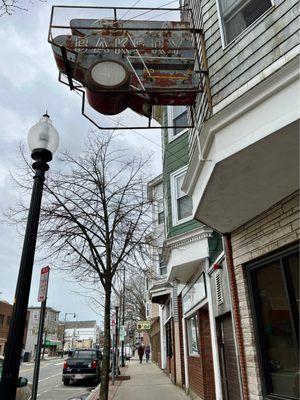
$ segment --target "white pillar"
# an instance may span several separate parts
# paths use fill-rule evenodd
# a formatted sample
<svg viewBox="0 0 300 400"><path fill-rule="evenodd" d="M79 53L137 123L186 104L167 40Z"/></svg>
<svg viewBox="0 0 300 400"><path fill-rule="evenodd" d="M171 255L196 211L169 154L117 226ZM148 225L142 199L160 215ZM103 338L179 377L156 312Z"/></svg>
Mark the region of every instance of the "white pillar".
<svg viewBox="0 0 300 400"><path fill-rule="evenodd" d="M212 303L212 297L210 281L210 277L206 272L206 281L208 300L209 313L209 317L211 337L212 351L214 376L215 384L215 390L216 400L223 400L222 391L222 385L219 358L218 343L217 336L216 321L214 315Z"/></svg>

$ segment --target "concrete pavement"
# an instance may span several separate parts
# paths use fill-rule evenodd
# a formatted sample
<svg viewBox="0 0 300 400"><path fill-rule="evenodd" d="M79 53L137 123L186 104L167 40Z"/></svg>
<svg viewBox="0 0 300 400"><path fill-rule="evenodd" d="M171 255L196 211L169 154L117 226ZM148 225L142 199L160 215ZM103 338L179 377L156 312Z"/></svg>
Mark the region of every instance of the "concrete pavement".
<svg viewBox="0 0 300 400"><path fill-rule="evenodd" d="M140 365L138 361L134 360L129 363L126 375L130 375L131 379L127 381L123 381L119 387L113 399L114 400L188 400L189 398L181 389L175 386L165 374L164 372L160 370L157 366L151 363L148 364L144 363Z"/></svg>

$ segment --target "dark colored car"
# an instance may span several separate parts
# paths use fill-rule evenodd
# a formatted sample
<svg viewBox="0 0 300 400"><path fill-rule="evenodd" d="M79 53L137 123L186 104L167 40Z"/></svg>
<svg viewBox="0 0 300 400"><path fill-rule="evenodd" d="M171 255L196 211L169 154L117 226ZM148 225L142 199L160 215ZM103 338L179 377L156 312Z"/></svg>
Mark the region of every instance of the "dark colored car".
<svg viewBox="0 0 300 400"><path fill-rule="evenodd" d="M95 349L79 349L74 351L71 357L67 358L63 365L63 369L62 380L65 385L69 385L71 381L73 382L79 380L92 380L98 382L100 381L101 373L102 358L102 354L99 350Z"/></svg>

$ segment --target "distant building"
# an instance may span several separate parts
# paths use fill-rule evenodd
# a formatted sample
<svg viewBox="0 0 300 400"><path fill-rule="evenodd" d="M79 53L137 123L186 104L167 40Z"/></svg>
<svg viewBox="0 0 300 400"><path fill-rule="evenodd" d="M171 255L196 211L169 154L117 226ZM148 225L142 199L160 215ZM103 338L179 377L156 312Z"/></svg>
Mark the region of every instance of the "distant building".
<svg viewBox="0 0 300 400"><path fill-rule="evenodd" d="M90 321L68 321L61 323L65 326L64 335L64 350L76 348L91 348L96 347L97 337L99 337L97 324L95 320Z"/></svg>
<svg viewBox="0 0 300 400"><path fill-rule="evenodd" d="M58 333L59 315L60 311L58 311L50 307L46 307L46 311L44 329L44 337L46 350L49 356L56 355L57 350L61 343L61 342L58 338ZM29 315L29 320L27 334L27 338L26 342L25 351L31 353L32 356L34 356L36 350L37 340L39 325L40 311L40 307L28 307Z"/></svg>
<svg viewBox="0 0 300 400"><path fill-rule="evenodd" d="M8 335L10 322L13 308L13 305L12 305L5 301L0 301L0 355L4 355L4 350ZM25 330L23 342L25 343L26 339L27 332L27 328L29 316L28 312L27 317Z"/></svg>

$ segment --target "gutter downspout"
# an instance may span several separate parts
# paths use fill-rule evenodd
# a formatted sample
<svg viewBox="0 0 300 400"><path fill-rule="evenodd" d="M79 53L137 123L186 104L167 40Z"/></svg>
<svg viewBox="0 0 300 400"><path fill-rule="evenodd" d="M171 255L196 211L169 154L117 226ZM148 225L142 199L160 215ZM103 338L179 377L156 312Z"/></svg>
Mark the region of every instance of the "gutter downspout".
<svg viewBox="0 0 300 400"><path fill-rule="evenodd" d="M235 323L237 343L238 346L239 362L241 372L241 376L242 390L243 400L249 400L248 380L247 373L243 334L242 330L240 313L239 306L239 300L238 295L237 284L234 270L234 266L232 253L231 234L225 234L224 237L225 250L230 287L232 306L233 315Z"/></svg>

